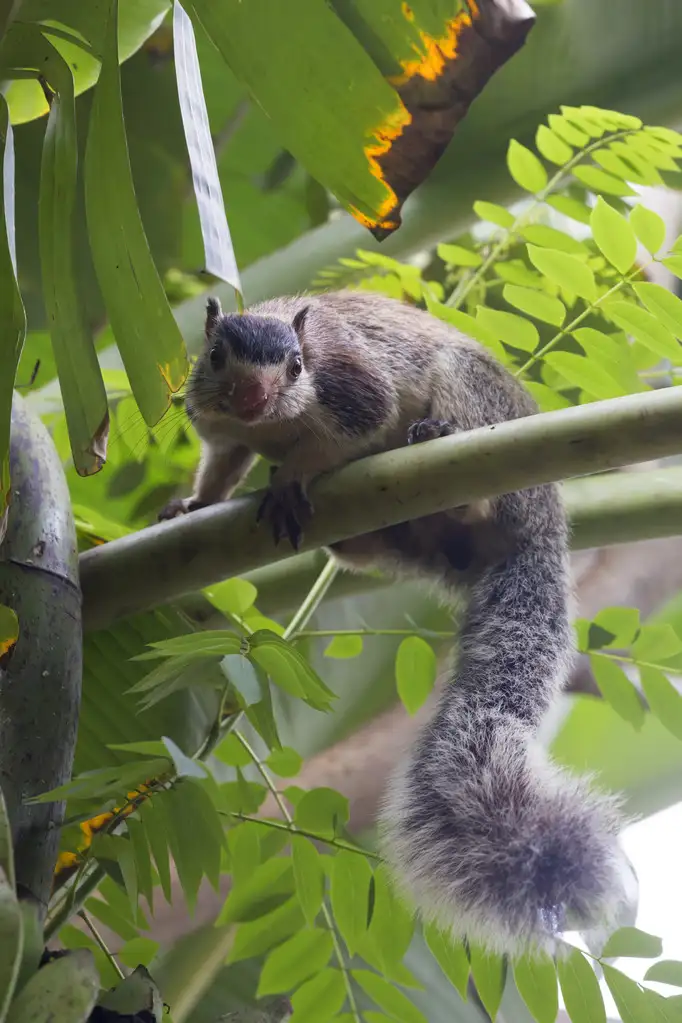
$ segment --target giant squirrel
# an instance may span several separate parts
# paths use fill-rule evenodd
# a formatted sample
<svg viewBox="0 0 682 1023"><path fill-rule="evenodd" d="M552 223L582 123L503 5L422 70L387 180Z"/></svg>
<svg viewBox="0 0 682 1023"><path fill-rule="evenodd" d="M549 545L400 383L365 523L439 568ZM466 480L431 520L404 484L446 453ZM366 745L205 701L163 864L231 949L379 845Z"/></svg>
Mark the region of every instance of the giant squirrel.
<svg viewBox="0 0 682 1023"><path fill-rule="evenodd" d="M332 545L333 554L352 568L376 567L399 577L413 574L466 601L454 670L432 717L391 780L379 822L382 851L399 884L428 919L491 950L518 955L535 950L553 951L562 930L610 926L626 899L626 865L617 840L620 823L617 801L553 765L536 739L537 727L566 680L572 656L567 523L557 487L545 485L429 516ZM276 541L287 535L295 549L312 510L306 492L310 479L358 457L536 413L538 407L520 383L477 342L417 308L365 291L272 299L241 315L223 315L218 300L208 299L204 346L189 381L185 408L203 443L193 496L167 505L160 517L169 518L228 498L260 454L275 465L259 515L270 524Z"/></svg>

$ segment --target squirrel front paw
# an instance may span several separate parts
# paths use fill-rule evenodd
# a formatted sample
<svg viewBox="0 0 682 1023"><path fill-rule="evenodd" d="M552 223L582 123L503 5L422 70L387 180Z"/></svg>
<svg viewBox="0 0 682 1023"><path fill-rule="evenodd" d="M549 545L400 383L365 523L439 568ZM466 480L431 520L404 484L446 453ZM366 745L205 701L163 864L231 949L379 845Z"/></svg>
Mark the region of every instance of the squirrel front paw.
<svg viewBox="0 0 682 1023"><path fill-rule="evenodd" d="M263 499L257 513L257 521L266 521L271 527L275 544L278 544L282 537L287 536L294 550L298 550L302 539L304 526L309 522L313 509L302 483L297 480L277 485L274 472L271 476L272 482Z"/></svg>
<svg viewBox="0 0 682 1023"><path fill-rule="evenodd" d="M412 424L408 431L408 444L412 445L451 435L456 432L456 428L453 424L446 421L431 419L421 419Z"/></svg>
<svg viewBox="0 0 682 1023"><path fill-rule="evenodd" d="M165 507L158 513L158 521L162 521L169 520L184 515L207 506L202 502L190 497L182 499L174 499L167 503Z"/></svg>

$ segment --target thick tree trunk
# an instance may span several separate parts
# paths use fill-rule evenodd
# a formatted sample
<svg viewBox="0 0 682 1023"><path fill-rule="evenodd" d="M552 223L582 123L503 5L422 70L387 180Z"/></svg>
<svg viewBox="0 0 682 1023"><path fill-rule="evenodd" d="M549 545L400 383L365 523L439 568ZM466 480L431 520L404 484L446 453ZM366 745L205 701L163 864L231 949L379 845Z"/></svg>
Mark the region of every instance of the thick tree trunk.
<svg viewBox="0 0 682 1023"><path fill-rule="evenodd" d="M26 805L26 799L62 784L70 778L75 745L80 698L82 655L81 596L79 587L76 541L69 494L62 467L50 436L40 421L29 414L22 399L15 394L12 411L10 462L12 493L7 534L0 548L0 603L10 606L19 618L19 639L0 669L0 786L7 801L14 843L17 883L30 892L46 910L60 837L59 825L63 817L63 803Z"/></svg>

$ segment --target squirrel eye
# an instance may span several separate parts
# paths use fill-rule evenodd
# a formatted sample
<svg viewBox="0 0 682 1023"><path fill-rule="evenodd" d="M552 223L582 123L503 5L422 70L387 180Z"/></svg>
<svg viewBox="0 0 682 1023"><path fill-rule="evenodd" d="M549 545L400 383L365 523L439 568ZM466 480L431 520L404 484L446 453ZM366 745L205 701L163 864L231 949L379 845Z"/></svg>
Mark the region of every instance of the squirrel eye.
<svg viewBox="0 0 682 1023"><path fill-rule="evenodd" d="M218 370L222 368L225 362L224 353L221 345L215 344L211 349L209 355L211 365L214 370Z"/></svg>
<svg viewBox="0 0 682 1023"><path fill-rule="evenodd" d="M289 368L289 375L294 379L298 378L302 371L302 362L300 357L296 357L292 362Z"/></svg>

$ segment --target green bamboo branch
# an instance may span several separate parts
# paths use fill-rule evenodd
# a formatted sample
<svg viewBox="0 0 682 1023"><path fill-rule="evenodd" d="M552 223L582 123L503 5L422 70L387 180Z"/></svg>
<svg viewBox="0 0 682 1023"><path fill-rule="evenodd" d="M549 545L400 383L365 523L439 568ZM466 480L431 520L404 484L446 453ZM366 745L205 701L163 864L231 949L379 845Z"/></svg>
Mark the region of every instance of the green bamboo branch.
<svg viewBox="0 0 682 1023"><path fill-rule="evenodd" d="M302 547L310 551L335 541L488 497L553 481L676 454L682 452L682 390L669 388L533 416L373 456L317 479L310 489L315 511ZM267 529L255 522L259 495L250 495L152 527L87 551L80 555L81 584L84 596L84 615L89 629L103 628L133 612L174 600L223 578L238 575L285 557L291 552L284 543L276 547Z"/></svg>

